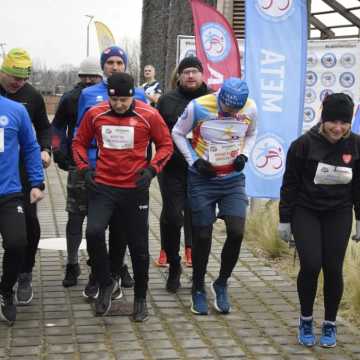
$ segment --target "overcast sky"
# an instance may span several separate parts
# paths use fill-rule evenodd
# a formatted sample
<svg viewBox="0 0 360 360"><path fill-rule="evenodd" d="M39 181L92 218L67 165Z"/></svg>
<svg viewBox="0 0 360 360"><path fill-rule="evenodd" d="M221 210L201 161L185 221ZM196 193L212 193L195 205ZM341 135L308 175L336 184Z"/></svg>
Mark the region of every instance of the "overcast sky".
<svg viewBox="0 0 360 360"><path fill-rule="evenodd" d="M112 1L88 0L0 0L0 43L6 43L5 50L7 51L15 47L21 47L27 50L34 60L40 60L50 68L57 68L63 64L72 64L77 66L86 55L86 32L88 20L85 16L87 14L95 16L94 20L103 21L110 29L119 45L124 37L140 40L142 0L118 0ZM93 23L90 27L90 55L98 55L97 39Z"/></svg>

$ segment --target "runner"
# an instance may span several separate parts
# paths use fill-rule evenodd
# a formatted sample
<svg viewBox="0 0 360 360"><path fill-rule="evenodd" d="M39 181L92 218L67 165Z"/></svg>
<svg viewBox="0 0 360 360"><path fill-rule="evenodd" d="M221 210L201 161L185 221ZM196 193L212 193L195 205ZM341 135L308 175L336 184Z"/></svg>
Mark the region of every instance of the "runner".
<svg viewBox="0 0 360 360"><path fill-rule="evenodd" d="M8 52L4 59L0 72L0 94L3 96L23 104L27 110L36 133L37 140L41 148L41 156L44 168L47 168L51 162L51 135L50 124L47 115L44 100L40 93L31 85L27 81L31 73L32 62L28 53L24 49L14 48ZM20 173L23 192L25 197L24 208L26 221L27 237L27 245L25 257L19 276L16 294L18 305L29 305L33 297L32 278L32 271L35 264L35 259L41 233L40 223L37 214L37 204L30 201L31 185L28 180L27 174L25 170L24 161L21 155L20 160Z"/></svg>
<svg viewBox="0 0 360 360"><path fill-rule="evenodd" d="M123 72L127 69L128 57L124 50L117 46L113 46L104 50L101 55L100 60L101 67L103 71L103 81L93 86L87 88L82 91L79 99L77 127L79 127L84 115L89 108L103 101L108 99L107 84L107 78L117 72ZM124 261L127 243L122 230L116 222L111 222L109 229L109 253L111 264L111 271L114 277L120 282L122 287L131 288L134 282L128 271L128 268ZM83 295L90 299L96 298L99 290L98 285L90 272L89 281L84 290ZM89 150L89 157L92 167L95 168L98 150L95 142L93 142ZM136 88L134 96L135 98L146 102L146 98L143 89Z"/></svg>
<svg viewBox="0 0 360 360"><path fill-rule="evenodd" d="M66 210L68 213L68 220L66 226L67 262L63 287L75 286L80 273L80 268L78 258L78 252L82 237L82 228L85 217L87 214L87 193L84 181L78 174L73 160L71 147L75 126L76 127L78 103L81 91L85 88L100 82L102 79L102 72L98 58L93 57L88 57L81 62L78 74L80 79L73 89L63 95L58 106L52 125L53 132L52 139L52 146L54 161L62 170L68 171L67 188L67 201Z"/></svg>
<svg viewBox="0 0 360 360"><path fill-rule="evenodd" d="M0 95L0 232L3 242L4 253L3 258L3 270L0 285L0 316L11 325L16 319L16 303L14 297L13 288L18 278L26 252L27 239L26 234L26 216L24 212L24 206L19 169L20 150L23 155L23 161L30 187L29 194L29 203L34 204L43 199L44 179L39 145L36 140L29 116L24 106Z"/></svg>
<svg viewBox="0 0 360 360"><path fill-rule="evenodd" d="M169 274L166 285L166 289L170 292L176 292L181 285L180 280L182 270L181 265L181 258L179 254L180 247L181 227L184 226L185 240L185 251L184 256L185 264L190 267L192 266L192 256L191 252L192 240L191 226L192 228L191 216L187 196L187 164L181 152L175 147L173 156L158 177L162 198L162 210L160 218L160 228L161 240L169 265ZM191 100L209 93L210 91L203 80L203 68L201 62L195 57L189 57L182 60L179 64L177 72L178 81L175 89L160 97L157 108L171 131L177 120ZM161 255L157 264L161 266L163 263Z"/></svg>
<svg viewBox="0 0 360 360"><path fill-rule="evenodd" d="M218 92L203 96L190 102L172 130L173 139L178 148L183 154L189 166L188 179L188 190L193 220L193 277L191 311L196 314L204 315L208 313L208 305L205 287L205 275L211 247L213 224L216 220L216 205L219 209L218 217L225 221L227 237L222 250L220 271L217 279L212 283L211 288L214 295L214 306L217 311L225 314L230 311L230 306L227 287L227 282L237 262L243 237L247 205L248 201L245 191L245 176L243 171L250 152L254 145L256 137L256 120L257 112L255 102L248 98L248 88L245 82L237 78L228 78ZM191 130L193 134L193 138L191 143L186 137Z"/></svg>
<svg viewBox="0 0 360 360"><path fill-rule="evenodd" d="M352 225L352 207L354 206L356 219L360 221L360 137L351 132L351 126L354 104L348 94L336 93L326 97L323 103L320 123L292 143L288 151L279 207L280 214L279 235L284 241L290 241L293 234L300 261L300 269L297 281L298 292L301 310L299 322L298 342L306 346L315 346L316 339L313 329L313 307L317 289L318 277L322 269L324 277L324 301L325 313L320 340L320 345L324 347L336 347L336 318L343 291L343 263ZM355 238L360 238L359 226Z"/></svg>
<svg viewBox="0 0 360 360"><path fill-rule="evenodd" d="M116 281L111 277L110 266L105 241L105 230L116 208L116 220L126 234L132 261L135 281L133 321L145 321L148 316L146 301L149 261L148 238L148 221L149 187L152 179L163 167L171 155L173 146L170 135L164 122L158 112L150 106L138 100L133 100L134 88L134 79L126 73L114 73L108 80L109 101L103 102L89 110L85 115L73 144L74 159L79 170L84 174L85 180L91 186L89 201L88 220L86 234L88 249L95 277L100 286L100 293L95 305L96 315L106 315L111 306L111 297L117 286ZM95 175L91 169L87 150L94 136L99 147L99 157L96 163ZM156 154L150 162L146 157L147 148L150 141L155 142Z"/></svg>

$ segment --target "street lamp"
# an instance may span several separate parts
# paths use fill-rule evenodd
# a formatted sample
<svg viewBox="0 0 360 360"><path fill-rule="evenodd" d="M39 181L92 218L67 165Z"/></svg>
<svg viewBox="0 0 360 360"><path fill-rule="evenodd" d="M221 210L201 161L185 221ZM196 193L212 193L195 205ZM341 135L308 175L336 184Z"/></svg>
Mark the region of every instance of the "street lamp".
<svg viewBox="0 0 360 360"><path fill-rule="evenodd" d="M84 15L89 18L89 21L87 27L87 51L86 53L88 58L89 54L89 32L90 24L94 17L93 15Z"/></svg>
<svg viewBox="0 0 360 360"><path fill-rule="evenodd" d="M1 44L0 42L0 47L2 51L2 56L4 60L6 54L5 51L4 46L5 48L6 43L2 42Z"/></svg>

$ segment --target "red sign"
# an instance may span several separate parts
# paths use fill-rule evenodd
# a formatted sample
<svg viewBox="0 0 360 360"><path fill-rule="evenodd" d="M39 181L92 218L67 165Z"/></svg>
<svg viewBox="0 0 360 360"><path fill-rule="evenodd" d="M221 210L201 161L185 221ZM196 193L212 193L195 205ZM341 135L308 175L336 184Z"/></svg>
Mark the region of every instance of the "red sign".
<svg viewBox="0 0 360 360"><path fill-rule="evenodd" d="M234 32L225 17L214 8L204 3L200 0L189 0L191 5L194 23L196 53L203 65L204 71L204 80L210 87L216 90L221 86L224 80L232 76L241 77L240 56L238 47Z"/></svg>

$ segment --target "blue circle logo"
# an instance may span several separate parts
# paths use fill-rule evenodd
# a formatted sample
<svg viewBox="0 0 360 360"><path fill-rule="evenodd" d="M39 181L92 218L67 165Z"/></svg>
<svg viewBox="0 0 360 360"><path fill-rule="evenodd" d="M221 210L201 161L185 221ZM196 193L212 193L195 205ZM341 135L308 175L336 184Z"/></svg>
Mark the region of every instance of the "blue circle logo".
<svg viewBox="0 0 360 360"><path fill-rule="evenodd" d="M304 110L304 122L307 123L311 123L315 118L315 111L310 107L305 107Z"/></svg>
<svg viewBox="0 0 360 360"><path fill-rule="evenodd" d="M339 80L341 85L346 88L349 88L353 86L355 82L355 78L353 74L354 73L349 72L345 72L341 74Z"/></svg>
<svg viewBox="0 0 360 360"><path fill-rule="evenodd" d="M335 66L337 61L335 54L331 53L327 53L322 56L321 61L322 65L327 68L331 68Z"/></svg>
<svg viewBox="0 0 360 360"><path fill-rule="evenodd" d="M231 48L230 37L227 31L223 26L216 23L206 23L200 28L201 39L202 45L208 59L213 62L217 63L223 61L227 57L229 53Z"/></svg>
<svg viewBox="0 0 360 360"><path fill-rule="evenodd" d="M306 86L314 86L316 84L318 77L316 73L312 71L308 71L306 75Z"/></svg>
<svg viewBox="0 0 360 360"><path fill-rule="evenodd" d="M329 71L325 72L321 75L321 82L324 87L331 87L335 84L336 80L336 78L335 74Z"/></svg>

